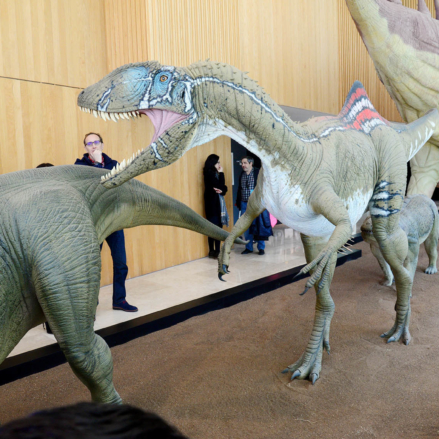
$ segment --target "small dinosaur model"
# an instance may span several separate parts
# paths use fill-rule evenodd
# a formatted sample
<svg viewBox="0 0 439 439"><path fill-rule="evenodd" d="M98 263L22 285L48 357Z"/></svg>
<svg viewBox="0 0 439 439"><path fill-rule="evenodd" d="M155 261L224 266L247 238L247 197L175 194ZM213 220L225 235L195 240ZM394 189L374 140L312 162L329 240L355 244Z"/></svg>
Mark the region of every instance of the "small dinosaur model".
<svg viewBox="0 0 439 439"><path fill-rule="evenodd" d="M428 274L433 274L437 272L436 264L437 260L437 249L439 233L439 219L437 205L425 195L412 195L405 198L399 220L399 225L407 236L408 244L408 252L404 265L409 272L413 281L417 265L420 246L423 242L429 259L429 265L424 272ZM361 227L361 233L364 241L370 244L371 251L376 258L385 275L386 279L383 285L390 286L394 279L390 267L385 260L380 250L378 243L374 237L371 217L367 216Z"/></svg>
<svg viewBox="0 0 439 439"><path fill-rule="evenodd" d="M283 223L301 232L307 263L301 273L313 272L304 291L315 285L317 295L315 319L311 337L305 352L299 360L284 371L292 371L292 378L309 379L314 383L320 375L323 349L329 350L329 332L334 306L329 290L336 262L336 252L350 238L354 226L368 207L371 212L375 238L379 243L384 257L394 272L397 291L396 323L389 335L388 342L399 340L409 323L409 300L412 279L403 264L407 253L407 237L399 226L399 214L403 201L406 182L406 163L432 135L439 121L438 111L434 110L409 125L390 123L377 113L360 82L355 82L338 117L313 118L302 124L293 122L262 88L241 71L229 65L211 62L198 62L186 68L163 66L156 62L123 65L78 95L78 105L84 110L107 119L136 114L146 114L151 118L156 130L151 145L102 179L105 187L115 187L135 176L173 163L189 149L221 135L228 135L260 157L262 164L257 186L249 199L247 211L236 223L219 256L219 278L227 272L233 239L241 235L265 208Z"/></svg>
<svg viewBox="0 0 439 439"><path fill-rule="evenodd" d="M367 49L373 61L379 78L386 88L395 104L403 120L408 123L415 120L432 108L437 108L439 103L439 21L432 18L428 8L423 0L418 0L418 11L402 5L400 0L346 0L347 5ZM412 175L408 188L407 194L422 193L431 197L439 178L439 133L436 132L429 141L410 162ZM436 15L438 15L439 1L435 0Z"/></svg>
<svg viewBox="0 0 439 439"><path fill-rule="evenodd" d="M100 284L101 261L100 256L100 245L108 235L118 230L143 225L166 225L180 227L202 233L223 241L229 234L211 223L180 202L134 179L114 190L107 190L100 184L101 178L107 171L95 168L71 165L22 171L1 175L0 212L0 364L4 360L29 329L47 320L75 375L89 388L94 401L108 403L122 402L112 383L113 367L110 349L103 339L94 333L93 327Z"/></svg>

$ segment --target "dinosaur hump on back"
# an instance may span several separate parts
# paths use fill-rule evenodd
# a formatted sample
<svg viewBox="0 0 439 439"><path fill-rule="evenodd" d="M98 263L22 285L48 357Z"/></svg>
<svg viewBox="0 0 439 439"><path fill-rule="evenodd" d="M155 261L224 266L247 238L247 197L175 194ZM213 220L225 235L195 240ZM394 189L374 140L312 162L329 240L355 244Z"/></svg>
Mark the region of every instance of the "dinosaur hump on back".
<svg viewBox="0 0 439 439"><path fill-rule="evenodd" d="M338 116L348 128L354 129L368 133L375 127L379 125L389 125L389 122L380 115L374 107L368 96L366 91L361 82L355 81L348 94L341 111Z"/></svg>

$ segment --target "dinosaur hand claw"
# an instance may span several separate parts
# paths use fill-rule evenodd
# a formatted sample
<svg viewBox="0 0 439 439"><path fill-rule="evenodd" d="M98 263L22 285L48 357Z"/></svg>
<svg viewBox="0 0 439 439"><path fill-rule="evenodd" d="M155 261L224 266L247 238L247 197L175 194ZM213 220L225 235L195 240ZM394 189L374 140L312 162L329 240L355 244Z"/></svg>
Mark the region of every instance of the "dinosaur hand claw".
<svg viewBox="0 0 439 439"><path fill-rule="evenodd" d="M221 277L225 274L229 274L231 272L229 271L228 270L228 266L226 264L222 264L221 267L220 272L219 270L218 277L220 281L227 282Z"/></svg>

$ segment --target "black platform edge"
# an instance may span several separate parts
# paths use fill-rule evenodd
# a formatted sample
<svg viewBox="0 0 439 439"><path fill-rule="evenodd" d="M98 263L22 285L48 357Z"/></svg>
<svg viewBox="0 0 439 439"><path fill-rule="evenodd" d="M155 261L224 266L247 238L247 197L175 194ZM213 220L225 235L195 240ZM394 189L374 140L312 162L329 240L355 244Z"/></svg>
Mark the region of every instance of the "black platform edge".
<svg viewBox="0 0 439 439"><path fill-rule="evenodd" d="M196 316L237 304L291 283L298 281L308 276L308 274L295 277L305 265L301 265L291 269L281 272L200 298L195 300L109 327L97 330L96 333L103 337L109 346L113 347L127 342L134 339L174 325ZM22 378L50 369L66 362L64 355L56 343L8 358L0 365L0 386ZM361 250L355 249L349 249L338 254L337 267L349 261L355 260L361 257ZM351 241L356 243L362 241L361 236L354 235Z"/></svg>

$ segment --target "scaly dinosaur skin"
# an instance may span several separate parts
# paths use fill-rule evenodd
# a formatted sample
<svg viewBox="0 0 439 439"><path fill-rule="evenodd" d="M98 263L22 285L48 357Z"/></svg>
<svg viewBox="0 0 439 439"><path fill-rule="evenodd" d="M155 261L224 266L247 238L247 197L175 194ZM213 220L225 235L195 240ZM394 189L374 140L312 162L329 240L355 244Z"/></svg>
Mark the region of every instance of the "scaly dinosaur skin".
<svg viewBox="0 0 439 439"><path fill-rule="evenodd" d="M329 332L334 306L329 290L335 266L337 250L348 240L355 224L368 207L372 213L374 232L384 256L395 274L397 294L395 330L389 334L389 342L398 340L408 324L411 277L403 265L407 252L407 237L399 226L399 213L403 202L406 174L406 163L431 136L439 121L438 112L434 110L410 125L389 123L376 112L361 84L355 83L339 116L312 119L302 124L293 122L286 114L258 85L242 72L232 66L204 61L185 68L162 66L155 62L124 65L108 75L96 84L85 89L78 97L78 106L105 118L133 111L150 115L156 128L152 145L104 178L103 186L114 187L135 176L173 163L189 149L223 134L233 138L261 158L263 167L256 188L250 197L246 213L239 219L222 249L219 258L220 277L227 271L233 237L240 236L263 210L267 209L283 223L301 232L308 264L301 272L313 271L304 291L315 285L317 295L316 312L313 331L304 355L285 371L292 371L292 378L309 379L314 383L320 374L323 348L329 350Z"/></svg>
<svg viewBox="0 0 439 439"><path fill-rule="evenodd" d="M417 265L420 244L424 243L425 248L429 259L429 265L424 272L428 274L433 274L437 272L436 264L437 262L437 249L439 233L439 218L437 206L431 199L424 195L412 195L405 198L398 223L407 236L408 240L408 253L404 265L410 273L413 280ZM361 227L361 233L364 241L369 243L372 251L384 273L386 278L382 285L390 286L393 282L393 275L389 266L381 254L378 243L373 235L372 221L370 216L366 218Z"/></svg>
<svg viewBox="0 0 439 439"><path fill-rule="evenodd" d="M112 383L112 360L109 348L103 339L94 333L93 327L100 284L101 261L100 256L100 245L106 237L117 230L144 225L166 225L186 228L223 241L229 234L211 223L180 202L134 179L110 192L100 184L101 178L107 171L95 168L71 165L22 171L0 176L0 269L0 364L4 360L29 329L43 323L47 319L59 344L75 374L89 389L94 401L118 404L121 400Z"/></svg>
<svg viewBox="0 0 439 439"><path fill-rule="evenodd" d="M403 6L400 1L378 0L346 0L347 5L376 68L377 74L395 103L400 114L405 122L412 122L432 108L437 108L439 101L439 20L433 19L423 0L419 0L418 11ZM439 133L435 133L428 143L416 155L410 162L412 174L407 193L412 194L422 193L431 197L439 178ZM436 16L439 2L435 0Z"/></svg>

